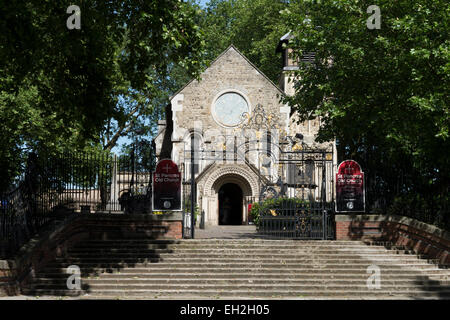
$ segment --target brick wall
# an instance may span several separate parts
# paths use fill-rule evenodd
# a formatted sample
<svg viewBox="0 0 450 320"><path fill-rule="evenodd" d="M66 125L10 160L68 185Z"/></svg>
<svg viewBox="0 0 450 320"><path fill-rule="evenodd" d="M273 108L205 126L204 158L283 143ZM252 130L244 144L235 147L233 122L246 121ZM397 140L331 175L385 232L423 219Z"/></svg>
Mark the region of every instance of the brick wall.
<svg viewBox="0 0 450 320"><path fill-rule="evenodd" d="M35 272L40 270L48 263L56 258L65 256L67 249L86 239L124 239L131 238L154 239L182 239L182 213L175 212L170 214L160 215L87 214L75 214L68 217L56 227L45 229L37 237L32 239L20 249L15 258L0 260L0 296L11 295L16 295L20 293L20 285L25 284L33 278Z"/></svg>
<svg viewBox="0 0 450 320"><path fill-rule="evenodd" d="M450 265L450 233L428 224L406 217L382 215L336 215L336 240L378 240L391 242L396 245L402 245L412 249L417 253L428 255L430 258L439 259L440 264L446 265Z"/></svg>

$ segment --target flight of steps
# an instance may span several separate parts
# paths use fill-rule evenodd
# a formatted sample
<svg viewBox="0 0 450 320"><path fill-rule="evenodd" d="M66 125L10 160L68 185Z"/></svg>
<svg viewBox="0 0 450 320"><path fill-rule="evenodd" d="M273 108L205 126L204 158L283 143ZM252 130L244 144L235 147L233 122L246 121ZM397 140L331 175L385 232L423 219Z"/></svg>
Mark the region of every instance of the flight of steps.
<svg viewBox="0 0 450 320"><path fill-rule="evenodd" d="M315 241L236 239L152 240L135 239L131 240L95 240L85 241L70 249L67 257L58 259L36 274L35 281L23 289L23 294L35 296L77 296L84 299L238 299L297 299L322 298L345 299L450 298L450 269L444 269L404 248L387 246L380 243L367 244L360 241ZM79 265L82 275L81 290L68 290L66 284L69 275L66 269L69 265ZM371 289L367 288L367 279L373 274L366 271L371 264L380 267L381 289Z"/></svg>

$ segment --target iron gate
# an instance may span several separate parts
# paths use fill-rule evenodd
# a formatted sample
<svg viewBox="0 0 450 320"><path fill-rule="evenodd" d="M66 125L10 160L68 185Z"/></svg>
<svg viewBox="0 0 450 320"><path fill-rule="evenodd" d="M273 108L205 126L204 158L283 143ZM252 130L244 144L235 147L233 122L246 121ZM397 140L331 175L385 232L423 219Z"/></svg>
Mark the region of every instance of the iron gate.
<svg viewBox="0 0 450 320"><path fill-rule="evenodd" d="M261 185L259 202L255 204L252 212L257 221L258 231L261 235L276 238L305 239L334 239L335 235L334 225L333 186L333 154L332 149L312 149L303 144L296 144L293 150L281 152L279 158L275 163L277 170L269 177L260 177Z"/></svg>
<svg viewBox="0 0 450 320"><path fill-rule="evenodd" d="M223 136L224 143L235 140L231 151L206 148L194 146L195 152L190 147L194 144L186 145L183 154L182 168L183 174L183 231L185 237L192 237L192 226L195 221L202 221L202 211L197 204L197 188L195 179L205 168L221 160L224 164L227 160L233 163L244 163L249 166L254 165L254 172L258 172L259 190L259 197L252 204L249 219L257 225L258 233L267 237L299 239L334 239L334 205L333 150L331 146L325 149L309 148L303 144L297 144L285 146L289 151L282 150L281 144L258 140L246 141L242 144L236 143L236 138L232 136Z"/></svg>
<svg viewBox="0 0 450 320"><path fill-rule="evenodd" d="M312 147L303 142L303 135L288 136L284 130L280 129L277 113L267 114L262 106L258 104L251 114L242 114L243 124L237 128L214 135L209 135L195 128L186 134L184 140L184 149L180 151L180 158L183 174L183 234L188 237L193 237L193 222L199 218L201 222L202 208L196 207L197 197L196 179L211 166L219 163L238 164L246 167L257 176L259 197L251 205L249 220L256 224L259 234L270 237L300 239L333 239L335 234L334 227L334 162L333 145L329 143Z"/></svg>

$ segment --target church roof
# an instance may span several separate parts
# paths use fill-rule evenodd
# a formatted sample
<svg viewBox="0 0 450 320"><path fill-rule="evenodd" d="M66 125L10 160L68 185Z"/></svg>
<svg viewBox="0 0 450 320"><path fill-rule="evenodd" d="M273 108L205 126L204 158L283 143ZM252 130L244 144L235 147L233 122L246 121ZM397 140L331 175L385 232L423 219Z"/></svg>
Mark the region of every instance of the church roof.
<svg viewBox="0 0 450 320"><path fill-rule="evenodd" d="M207 69L201 73L203 73L212 65L217 61L225 54L229 51L232 50L236 51L240 56L244 59L260 74L270 83L284 96L285 94L277 85L260 70L242 53L232 44L226 49L210 63L210 66L206 68ZM192 79L187 83L171 96L170 96L169 100L171 100L177 95L185 88L196 79Z"/></svg>

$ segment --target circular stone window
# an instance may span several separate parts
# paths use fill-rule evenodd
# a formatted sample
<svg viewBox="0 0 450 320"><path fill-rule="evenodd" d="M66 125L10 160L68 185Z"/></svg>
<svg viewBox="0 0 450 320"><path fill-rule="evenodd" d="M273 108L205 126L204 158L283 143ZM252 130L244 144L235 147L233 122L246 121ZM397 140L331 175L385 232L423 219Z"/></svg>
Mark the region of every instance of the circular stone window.
<svg viewBox="0 0 450 320"><path fill-rule="evenodd" d="M213 106L213 115L216 121L225 126L232 127L239 125L243 120L243 114L249 112L249 106L246 99L241 95L237 93L233 92L229 92L221 95L215 102Z"/></svg>

